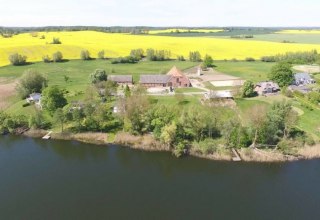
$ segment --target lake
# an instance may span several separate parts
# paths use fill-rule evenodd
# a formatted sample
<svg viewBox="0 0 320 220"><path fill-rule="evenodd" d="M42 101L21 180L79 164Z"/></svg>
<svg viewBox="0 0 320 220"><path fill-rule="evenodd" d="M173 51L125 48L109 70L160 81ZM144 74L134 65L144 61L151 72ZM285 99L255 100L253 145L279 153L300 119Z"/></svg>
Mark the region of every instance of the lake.
<svg viewBox="0 0 320 220"><path fill-rule="evenodd" d="M98 146L71 141L44 140L10 136L0 136L0 219L10 220L17 219L21 220L30 219L35 220L62 219L139 219L235 219L239 220L246 219L283 219L320 219L320 160L314 160L289 163L249 163L217 162L189 157L182 159L177 159L167 152L147 152L114 146Z"/></svg>

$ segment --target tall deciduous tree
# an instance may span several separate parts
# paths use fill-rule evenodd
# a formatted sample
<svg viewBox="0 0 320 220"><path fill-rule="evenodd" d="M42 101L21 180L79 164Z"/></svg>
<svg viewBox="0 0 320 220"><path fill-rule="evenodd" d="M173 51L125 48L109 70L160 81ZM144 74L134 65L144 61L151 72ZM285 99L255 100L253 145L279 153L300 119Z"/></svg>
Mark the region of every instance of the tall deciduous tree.
<svg viewBox="0 0 320 220"><path fill-rule="evenodd" d="M278 63L274 66L273 66L269 75L270 80L271 80L277 83L280 87L284 87L292 84L294 79L294 75L291 69L291 65L289 63L283 62L279 62L281 63Z"/></svg>
<svg viewBox="0 0 320 220"><path fill-rule="evenodd" d="M67 101L65 97L64 96L64 91L60 89L56 86L52 86L43 90L41 102L42 107L47 110L52 114L59 108L63 108L67 103Z"/></svg>
<svg viewBox="0 0 320 220"><path fill-rule="evenodd" d="M47 86L47 82L48 82L45 76L37 71L35 70L29 69L24 72L17 86L17 90L21 97L24 98L28 96L29 94L34 93L40 93L44 87L45 88Z"/></svg>

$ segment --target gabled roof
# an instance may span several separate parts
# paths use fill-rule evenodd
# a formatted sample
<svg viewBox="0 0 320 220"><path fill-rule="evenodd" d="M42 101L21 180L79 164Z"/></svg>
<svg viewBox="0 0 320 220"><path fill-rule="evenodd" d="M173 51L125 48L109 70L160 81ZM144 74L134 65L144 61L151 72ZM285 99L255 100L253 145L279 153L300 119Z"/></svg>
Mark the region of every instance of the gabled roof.
<svg viewBox="0 0 320 220"><path fill-rule="evenodd" d="M296 73L294 76L296 80L304 79L305 80L312 80L311 76L309 75L311 74L305 73Z"/></svg>
<svg viewBox="0 0 320 220"><path fill-rule="evenodd" d="M132 83L133 80L132 75L110 75L109 77L108 75L108 80L119 83L123 83L130 82Z"/></svg>
<svg viewBox="0 0 320 220"><path fill-rule="evenodd" d="M172 67L172 69L166 74L169 75L176 77L180 77L184 76L183 72L180 70L179 70L176 66Z"/></svg>
<svg viewBox="0 0 320 220"><path fill-rule="evenodd" d="M172 76L168 75L141 75L140 78L140 83L145 84L165 84L169 82Z"/></svg>

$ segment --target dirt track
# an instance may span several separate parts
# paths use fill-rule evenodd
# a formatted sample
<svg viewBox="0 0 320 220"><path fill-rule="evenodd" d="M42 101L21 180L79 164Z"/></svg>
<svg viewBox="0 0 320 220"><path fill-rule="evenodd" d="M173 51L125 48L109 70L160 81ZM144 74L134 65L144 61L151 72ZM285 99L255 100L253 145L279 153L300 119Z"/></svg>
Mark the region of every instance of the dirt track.
<svg viewBox="0 0 320 220"><path fill-rule="evenodd" d="M0 110L5 108L8 107L9 104L8 101L9 98L15 95L15 92L16 82L6 82L6 80L0 78Z"/></svg>

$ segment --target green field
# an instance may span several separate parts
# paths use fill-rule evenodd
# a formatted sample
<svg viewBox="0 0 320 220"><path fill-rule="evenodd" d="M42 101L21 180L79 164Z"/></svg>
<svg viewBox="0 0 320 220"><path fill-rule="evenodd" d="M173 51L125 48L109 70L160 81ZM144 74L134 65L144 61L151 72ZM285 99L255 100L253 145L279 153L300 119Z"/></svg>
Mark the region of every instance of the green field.
<svg viewBox="0 0 320 220"><path fill-rule="evenodd" d="M133 75L134 82L138 82L140 74L164 74L174 66L174 65L181 69L187 69L197 65L197 63L186 61L182 62L176 61L150 62L141 62L134 64L113 64L109 61L103 60L93 60L89 61L76 60L60 63L47 63L39 62L25 66L10 66L0 67L0 77L4 77L12 79L15 79L21 76L26 69L34 69L48 76L49 84L62 86L66 86L70 89L84 89L89 82L89 75L96 69L105 69L109 75L115 75L128 74ZM66 84L64 80L64 76L70 77L70 82Z"/></svg>
<svg viewBox="0 0 320 220"><path fill-rule="evenodd" d="M274 64L275 63L269 63L257 61L255 62L247 62L241 61L235 62L227 61L218 61L214 63L216 65L215 69L220 72L224 73L247 80L252 80L250 81L256 82L263 81L268 79L268 74Z"/></svg>

